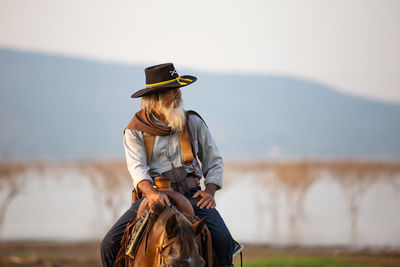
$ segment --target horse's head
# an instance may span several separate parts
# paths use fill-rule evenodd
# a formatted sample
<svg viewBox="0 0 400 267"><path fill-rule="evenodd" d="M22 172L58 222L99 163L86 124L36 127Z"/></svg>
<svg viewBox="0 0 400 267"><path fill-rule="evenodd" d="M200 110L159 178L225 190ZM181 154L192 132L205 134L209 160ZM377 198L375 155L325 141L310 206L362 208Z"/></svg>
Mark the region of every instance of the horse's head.
<svg viewBox="0 0 400 267"><path fill-rule="evenodd" d="M196 237L201 231L205 222L205 218L193 224L179 212L171 210L162 215L163 227L165 227L165 231L160 236L159 243L157 249L158 259L160 266L168 267L172 266L191 267L201 267L205 266L205 261L200 255Z"/></svg>

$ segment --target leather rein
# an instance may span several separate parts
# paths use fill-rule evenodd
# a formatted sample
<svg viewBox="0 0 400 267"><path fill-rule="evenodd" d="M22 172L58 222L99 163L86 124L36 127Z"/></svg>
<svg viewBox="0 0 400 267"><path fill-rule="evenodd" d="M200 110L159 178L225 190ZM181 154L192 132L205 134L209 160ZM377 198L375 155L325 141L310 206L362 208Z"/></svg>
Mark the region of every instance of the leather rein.
<svg viewBox="0 0 400 267"><path fill-rule="evenodd" d="M164 250L174 243L176 241L176 237L174 237L168 240L168 237L166 232L164 232L163 231L161 240L160 242L156 249L156 255L158 259L158 265L156 266L163 266L160 264L164 264L165 262L165 258L163 254ZM191 223L189 219L177 209L176 208L175 206L171 205L170 208L175 211L175 215L177 215L183 218L186 222ZM147 248L147 237L148 233L147 232L146 239L146 243L145 248ZM150 230L148 227L148 231Z"/></svg>
<svg viewBox="0 0 400 267"><path fill-rule="evenodd" d="M162 236L162 237L161 241L159 245L156 249L156 255L158 259L158 265L156 266L161 266L166 263L165 258L163 254L164 250L170 246L176 239L176 237L174 237L170 239L166 242L167 239L165 231Z"/></svg>

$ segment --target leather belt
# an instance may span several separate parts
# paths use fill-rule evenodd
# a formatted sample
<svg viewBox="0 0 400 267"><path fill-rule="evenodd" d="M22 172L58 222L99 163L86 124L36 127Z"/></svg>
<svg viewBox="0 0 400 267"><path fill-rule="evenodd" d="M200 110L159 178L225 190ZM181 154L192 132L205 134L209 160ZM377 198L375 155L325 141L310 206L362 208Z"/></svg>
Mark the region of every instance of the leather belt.
<svg viewBox="0 0 400 267"><path fill-rule="evenodd" d="M188 186L188 189L197 188L195 187L199 186L199 185L196 178L194 177L187 177L185 180ZM180 192L179 187L177 182L172 181L171 186L174 191Z"/></svg>
<svg viewBox="0 0 400 267"><path fill-rule="evenodd" d="M175 168L161 174L165 177L168 178L171 182L171 186L173 190L179 192L183 194L188 194L190 189L199 186L199 178L198 178L192 173L186 173L185 168L183 167L178 167L180 168Z"/></svg>
<svg viewBox="0 0 400 267"><path fill-rule="evenodd" d="M188 186L190 189L195 188L199 186L198 178L196 177L192 177L190 176L186 178L186 180L188 184Z"/></svg>

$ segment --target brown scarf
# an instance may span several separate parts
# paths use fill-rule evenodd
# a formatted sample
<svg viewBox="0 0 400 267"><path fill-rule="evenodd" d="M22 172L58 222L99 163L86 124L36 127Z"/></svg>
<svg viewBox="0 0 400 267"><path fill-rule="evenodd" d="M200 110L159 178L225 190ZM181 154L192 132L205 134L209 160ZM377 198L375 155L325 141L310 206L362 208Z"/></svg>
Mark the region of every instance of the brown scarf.
<svg viewBox="0 0 400 267"><path fill-rule="evenodd" d="M126 129L131 129L143 132L147 134L158 136L167 136L172 134L171 127L166 126L157 124L152 121L150 113L145 113L143 109L142 109L136 113L129 123ZM190 111L185 111L186 118L186 122L185 131L191 138L191 134L188 126L189 115L195 115L199 117L204 121L200 115L196 112L192 110L188 110Z"/></svg>
<svg viewBox="0 0 400 267"><path fill-rule="evenodd" d="M131 129L143 132L147 134L158 136L167 136L172 134L171 128L163 125L158 125L152 121L150 113L145 113L143 109L142 109L136 113L129 123L126 129ZM188 110L190 111L185 111L186 119L186 123L184 131L191 145L192 151L195 156L194 142L191 131L188 126L189 116L192 115L196 115L206 124L202 117L196 112L192 110Z"/></svg>
<svg viewBox="0 0 400 267"><path fill-rule="evenodd" d="M134 115L134 116L131 120L126 128L135 130L143 132L149 134L157 136L166 136L171 135L172 132L171 127L168 127L163 125L159 125L153 122L149 113L145 113L143 109L142 109Z"/></svg>

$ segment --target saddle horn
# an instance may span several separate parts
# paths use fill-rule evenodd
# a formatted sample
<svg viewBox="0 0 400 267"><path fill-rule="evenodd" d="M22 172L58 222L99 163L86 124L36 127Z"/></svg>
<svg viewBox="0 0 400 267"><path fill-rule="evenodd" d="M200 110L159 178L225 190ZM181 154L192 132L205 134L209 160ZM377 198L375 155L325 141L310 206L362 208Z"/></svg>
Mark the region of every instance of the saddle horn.
<svg viewBox="0 0 400 267"><path fill-rule="evenodd" d="M190 202L185 196L178 192L172 190L171 185L171 181L167 178L163 176L159 176L154 179L155 183L156 186L158 190L166 194L169 198L175 202L176 207L180 212L190 214L188 215L195 216L193 208Z"/></svg>
<svg viewBox="0 0 400 267"><path fill-rule="evenodd" d="M174 202L176 207L181 213L185 213L193 217L195 216L195 214L192 206L190 202L185 196L178 192L174 191L171 187L171 181L167 178L163 176L159 176L154 179L155 183L156 186L159 191L165 194ZM147 199L144 199L139 208L138 213L138 217L142 215L147 207L148 203Z"/></svg>

